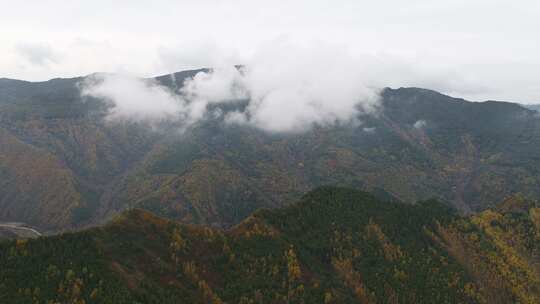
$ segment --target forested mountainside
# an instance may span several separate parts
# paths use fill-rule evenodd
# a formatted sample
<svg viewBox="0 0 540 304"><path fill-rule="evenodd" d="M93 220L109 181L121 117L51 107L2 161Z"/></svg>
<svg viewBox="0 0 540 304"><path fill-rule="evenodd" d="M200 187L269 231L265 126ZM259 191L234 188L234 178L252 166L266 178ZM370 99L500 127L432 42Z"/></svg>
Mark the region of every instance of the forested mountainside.
<svg viewBox="0 0 540 304"><path fill-rule="evenodd" d="M183 133L173 130L157 130L142 123L104 121L107 105L98 99L81 99L78 84L83 78L53 80L36 83L0 78L0 221L22 222L46 232L54 232L101 223L127 208L142 208L162 216L184 222L226 227L236 224L259 207L280 207L319 185L342 185L367 190L405 202L434 198L450 202L464 213L483 210L502 198L519 192L527 197L536 198L540 195L540 119L537 113L517 104L501 102L472 103L423 89L413 88L387 89L381 93L382 105L377 116L360 117L361 125L317 126L303 133L285 134L268 133L252 127L226 124L218 119L205 119ZM177 91L185 80L199 71L187 71L156 78L163 85Z"/></svg>
<svg viewBox="0 0 540 304"><path fill-rule="evenodd" d="M369 193L343 188L323 187L310 192L296 203L281 209L259 210L236 226L226 230L182 224L161 218L140 209L126 211L104 227L54 236L0 243L0 303L314 303L538 303L540 299L540 206L519 196L512 197L493 208L469 217L459 216L447 205L432 201L410 204L379 200Z"/></svg>

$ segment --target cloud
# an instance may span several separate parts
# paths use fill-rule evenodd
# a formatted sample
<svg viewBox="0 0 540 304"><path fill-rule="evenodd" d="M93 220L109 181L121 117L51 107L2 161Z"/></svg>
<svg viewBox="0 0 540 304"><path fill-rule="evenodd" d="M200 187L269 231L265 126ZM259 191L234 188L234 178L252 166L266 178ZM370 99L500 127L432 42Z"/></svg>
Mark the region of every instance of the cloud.
<svg viewBox="0 0 540 304"><path fill-rule="evenodd" d="M359 111L370 112L374 110L378 102L378 88L373 86L370 82L369 67L357 59L339 46L320 44L298 47L282 41L273 43L262 48L247 67L246 76L247 85L250 89L252 101L247 109L252 115L251 121L266 128L279 131L309 127L312 123L327 124L350 121L355 118Z"/></svg>
<svg viewBox="0 0 540 304"><path fill-rule="evenodd" d="M362 130L366 133L372 134L373 133L377 130L376 129L375 127L364 127Z"/></svg>
<svg viewBox="0 0 540 304"><path fill-rule="evenodd" d="M216 61L210 72L201 72L185 82L178 94L152 81L117 75L102 75L99 81L88 82L83 86L82 95L107 99L111 105L109 120L172 121L188 127L210 116L222 118L226 123L247 125L271 132L304 132L314 125L359 124L358 117L362 114L376 114L381 106L379 92L384 87L416 86L423 87L444 86L448 91L457 88L469 88L467 78L458 77L453 68L442 63L426 65L422 61L387 53L381 54L360 53L352 51L344 45L323 43L315 41L302 44L283 38L263 43L241 66L234 66L238 63L226 56L220 61ZM422 120L413 124L416 129L423 128L427 123ZM216 111L216 105L230 104L226 110Z"/></svg>
<svg viewBox="0 0 540 304"><path fill-rule="evenodd" d="M268 131L279 132L304 131L314 124L327 125L337 123L355 122L358 113L375 111L379 103L378 93L379 88L370 83L370 67L350 54L339 46L320 43L302 46L292 44L282 39L263 45L240 70L226 64L209 73L201 73L186 83L184 91L190 96L211 103L226 100L249 99L247 106L234 112L226 113L226 121L231 123L248 124Z"/></svg>
<svg viewBox="0 0 540 304"><path fill-rule="evenodd" d="M271 132L300 132L308 129L315 124L324 125L355 122L359 113L373 113L379 105L379 88L371 84L370 65L356 58L338 46L321 44L305 46L294 45L283 39L264 45L243 67L235 67L232 63L222 62L209 72L201 72L185 82L179 96L152 81L138 79L133 77L103 74L86 81L82 86L82 95L105 99L111 103L110 119L149 121L176 120L187 126L194 124L204 118L212 104L247 102L245 106L219 113L227 123L246 124Z"/></svg>
<svg viewBox="0 0 540 304"><path fill-rule="evenodd" d="M126 75L114 74L93 74L85 79L79 86L83 97L92 97L104 100L110 107L110 111L107 118L110 120L121 120L150 121L157 122L170 119L176 119L184 110L182 100L163 87L151 80L146 80Z"/></svg>
<svg viewBox="0 0 540 304"><path fill-rule="evenodd" d="M200 72L193 77L193 78L186 81L181 91L186 98L195 102L210 103L219 103L224 101L228 101L248 98L247 85L245 77L237 67L230 65L218 67L207 73L205 72Z"/></svg>
<svg viewBox="0 0 540 304"><path fill-rule="evenodd" d="M47 66L52 63L58 63L60 57L48 44L42 43L21 43L16 45L16 50L18 54L30 63L34 65L41 66Z"/></svg>
<svg viewBox="0 0 540 304"><path fill-rule="evenodd" d="M222 77L221 73L207 75L201 74L196 75L189 85L185 86L180 95L176 94L173 90L163 86L153 79L145 79L123 74L96 73L88 76L78 84L81 96L85 98L92 97L104 101L108 107L108 112L106 118L107 122L121 122L130 121L147 123L153 127L157 127L162 123L174 123L182 130L200 121L207 115L215 116L218 112L209 113L208 104L221 102L221 96L227 96L227 89L222 82L214 83L211 78L215 75ZM197 87L195 80L205 78L205 83ZM193 95L192 90L197 90L202 95Z"/></svg>
<svg viewBox="0 0 540 304"><path fill-rule="evenodd" d="M416 121L413 125L414 128L416 129L420 129L424 128L427 124L428 123L424 120L420 120Z"/></svg>

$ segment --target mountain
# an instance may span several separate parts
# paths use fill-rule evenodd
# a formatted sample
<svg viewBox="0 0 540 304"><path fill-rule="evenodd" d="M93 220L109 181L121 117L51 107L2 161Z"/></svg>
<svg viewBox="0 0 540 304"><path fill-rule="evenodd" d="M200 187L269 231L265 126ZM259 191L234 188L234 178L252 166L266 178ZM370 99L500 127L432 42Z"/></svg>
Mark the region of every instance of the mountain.
<svg viewBox="0 0 540 304"><path fill-rule="evenodd" d="M270 133L251 127L226 124L220 119L205 119L184 133L157 131L141 122L110 123L104 120L108 105L97 99L81 99L78 84L84 77L36 82L0 79L0 222L21 222L45 233L52 233L100 224L129 208L141 208L180 222L229 227L237 223L259 208L275 208L300 198L303 193L322 185L342 185L371 191L385 198L407 202L436 198L451 203L464 213L484 210L500 199L518 193L533 198L540 197L540 118L536 113L517 104L493 101L474 103L419 88L385 89L381 95L381 109L378 116L361 116L362 125L317 126L303 133L285 134ZM154 79L174 91L179 89L185 80L204 70L193 70L160 77Z"/></svg>
<svg viewBox="0 0 540 304"><path fill-rule="evenodd" d="M141 209L128 210L105 226L79 232L27 240L17 240L0 243L0 302L5 303L350 303L538 303L540 296L540 205L519 196L511 197L492 209L467 217L458 216L452 208L435 201L426 201L412 205L380 200L367 192L335 187L321 187L307 194L296 203L282 209L260 210L228 230L182 224L161 218Z"/></svg>
<svg viewBox="0 0 540 304"><path fill-rule="evenodd" d="M526 107L532 110L534 110L538 112L540 112L540 106L539 104L535 104L533 105L523 105Z"/></svg>

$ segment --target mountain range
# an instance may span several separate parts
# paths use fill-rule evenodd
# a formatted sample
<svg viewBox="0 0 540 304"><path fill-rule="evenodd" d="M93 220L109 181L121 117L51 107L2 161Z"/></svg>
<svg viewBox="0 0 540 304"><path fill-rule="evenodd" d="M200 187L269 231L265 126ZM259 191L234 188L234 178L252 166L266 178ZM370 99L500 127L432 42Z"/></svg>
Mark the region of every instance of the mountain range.
<svg viewBox="0 0 540 304"><path fill-rule="evenodd" d="M422 88L386 88L380 92L380 105L375 113L359 114L356 123L315 124L302 132L269 132L253 126L227 123L222 116L211 115L182 130L173 122L156 125L140 120L110 120L111 100L82 96L82 85L97 75L32 82L0 78L0 240L0 303L18 303L271 303L536 303L540 302L540 117L536 107L496 101L471 102ZM170 94L180 94L185 81L208 69L186 71L145 80L161 85ZM224 113L249 101L211 105Z"/></svg>
<svg viewBox="0 0 540 304"><path fill-rule="evenodd" d="M538 198L540 194L540 117L537 112L514 103L493 101L472 102L420 88L384 89L381 93L381 108L377 115L360 115L361 124L318 125L302 133L270 133L253 127L227 124L221 119L205 119L182 133L170 129L158 130L140 122L111 122L105 119L108 110L106 102L93 98L82 98L79 84L85 77L35 82L0 79L0 222L21 222L44 233L54 233L103 224L126 209L139 208L176 221L220 227L232 227L260 208L283 207L319 185L339 185L369 191L382 199L408 203L434 198L453 206L464 214L482 211L506 197L519 193L528 198ZM204 70L192 70L163 76L153 79L173 92L182 86L185 80Z"/></svg>

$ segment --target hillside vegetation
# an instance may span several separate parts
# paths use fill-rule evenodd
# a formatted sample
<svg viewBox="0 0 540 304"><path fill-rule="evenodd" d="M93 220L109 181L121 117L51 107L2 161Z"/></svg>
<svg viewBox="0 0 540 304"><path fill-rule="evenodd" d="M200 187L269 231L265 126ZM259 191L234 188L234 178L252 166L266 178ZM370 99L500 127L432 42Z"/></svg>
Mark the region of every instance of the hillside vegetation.
<svg viewBox="0 0 540 304"><path fill-rule="evenodd" d="M5 303L538 303L540 299L539 245L540 229L540 207L520 196L510 198L496 207L470 217L460 217L447 205L432 201L411 205L382 201L367 193L344 188L324 187L308 193L299 202L278 210L259 210L236 226L226 230L182 224L161 218L140 209L128 210L104 227L49 237L0 243L0 302Z"/></svg>
<svg viewBox="0 0 540 304"><path fill-rule="evenodd" d="M24 222L46 232L56 232L100 224L128 208L141 208L180 222L226 227L236 224L257 209L282 207L284 203L299 199L303 193L322 185L339 185L362 189L408 203L433 198L452 203L461 212L467 213L486 209L502 198L519 192L530 198L540 197L540 115L513 103L497 102L474 103L418 88L385 89L382 93L379 115L359 117L362 125L317 126L303 133L274 134L250 127L226 124L222 120L208 118L182 133L170 125L158 130L143 123L106 121L107 106L101 100L81 99L77 84L83 77L35 83L2 79L0 83L0 221ZM176 91L184 81L199 71L186 71L170 76L158 77L157 81Z"/></svg>

